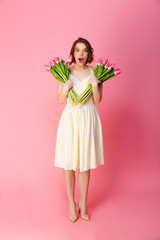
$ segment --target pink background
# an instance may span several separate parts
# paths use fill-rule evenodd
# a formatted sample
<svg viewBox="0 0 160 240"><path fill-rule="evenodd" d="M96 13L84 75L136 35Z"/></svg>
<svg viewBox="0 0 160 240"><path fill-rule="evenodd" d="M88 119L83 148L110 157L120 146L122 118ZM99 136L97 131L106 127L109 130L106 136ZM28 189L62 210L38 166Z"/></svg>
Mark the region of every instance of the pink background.
<svg viewBox="0 0 160 240"><path fill-rule="evenodd" d="M0 5L0 25L1 29L0 46L0 134L1 138L0 143L0 240L49 240L53 239L72 240L77 239L98 240L156 240L160 239L160 230L159 226L160 218L160 151L159 144L160 128L159 93L160 33L159 29L160 17L160 1L139 0L87 1L30 1L6 1L1 0ZM56 138L58 123L65 105L57 103L57 80L49 73L44 70L43 65L48 64L50 60L57 56L67 60L72 44L79 37L84 37L89 41L94 49L95 60L100 57L104 59L108 58L110 62L116 61L116 67L121 69L121 74L105 83L103 90L103 100L97 107L101 120L103 130L105 165L92 170L88 195L88 212L91 218L90 223L80 219L73 224L68 219L68 202L62 168L54 167L54 158ZM79 197L78 180L76 180L75 199L77 203Z"/></svg>

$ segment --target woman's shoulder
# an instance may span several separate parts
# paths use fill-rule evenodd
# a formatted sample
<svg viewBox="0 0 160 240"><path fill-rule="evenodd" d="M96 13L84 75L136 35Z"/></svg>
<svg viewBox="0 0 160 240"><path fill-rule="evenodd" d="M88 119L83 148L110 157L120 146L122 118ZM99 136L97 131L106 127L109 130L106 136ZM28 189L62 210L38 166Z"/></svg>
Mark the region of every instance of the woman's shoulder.
<svg viewBox="0 0 160 240"><path fill-rule="evenodd" d="M94 67L90 65L89 67L92 74L93 72L94 74L93 68Z"/></svg>

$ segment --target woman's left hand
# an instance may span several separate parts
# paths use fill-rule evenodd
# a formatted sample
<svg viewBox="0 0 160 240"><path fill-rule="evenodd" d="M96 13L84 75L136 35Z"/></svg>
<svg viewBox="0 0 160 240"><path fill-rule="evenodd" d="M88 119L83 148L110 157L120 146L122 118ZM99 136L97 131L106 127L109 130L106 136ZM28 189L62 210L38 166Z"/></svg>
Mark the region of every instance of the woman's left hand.
<svg viewBox="0 0 160 240"><path fill-rule="evenodd" d="M93 87L99 85L97 84L102 82L101 81L97 79L95 75L93 74L89 81L89 83L91 83Z"/></svg>

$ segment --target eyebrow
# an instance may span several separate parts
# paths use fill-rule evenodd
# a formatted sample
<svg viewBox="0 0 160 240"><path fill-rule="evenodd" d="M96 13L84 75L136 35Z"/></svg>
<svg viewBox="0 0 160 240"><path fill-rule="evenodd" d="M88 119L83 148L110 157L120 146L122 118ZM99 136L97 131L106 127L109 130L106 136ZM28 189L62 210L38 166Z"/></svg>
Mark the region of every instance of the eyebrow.
<svg viewBox="0 0 160 240"><path fill-rule="evenodd" d="M79 49L77 46L75 49ZM86 49L87 49L87 47L83 48Z"/></svg>

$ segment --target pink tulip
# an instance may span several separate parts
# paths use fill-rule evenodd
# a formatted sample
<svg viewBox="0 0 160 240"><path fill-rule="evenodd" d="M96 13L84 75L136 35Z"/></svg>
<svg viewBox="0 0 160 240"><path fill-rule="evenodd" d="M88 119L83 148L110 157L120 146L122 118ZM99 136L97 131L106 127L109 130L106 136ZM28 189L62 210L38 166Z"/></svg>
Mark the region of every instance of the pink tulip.
<svg viewBox="0 0 160 240"><path fill-rule="evenodd" d="M115 75L117 75L121 73L120 69L115 69Z"/></svg>
<svg viewBox="0 0 160 240"><path fill-rule="evenodd" d="M105 62L105 65L108 61L108 60L107 58L104 62Z"/></svg>
<svg viewBox="0 0 160 240"><path fill-rule="evenodd" d="M109 68L110 70L111 67L110 62L109 64L109 60L105 65L104 68Z"/></svg>
<svg viewBox="0 0 160 240"><path fill-rule="evenodd" d="M68 63L72 62L73 58L73 56L71 54L68 59Z"/></svg>
<svg viewBox="0 0 160 240"><path fill-rule="evenodd" d="M59 57L57 57L53 60L57 63L59 63L61 61Z"/></svg>
<svg viewBox="0 0 160 240"><path fill-rule="evenodd" d="M72 67L70 66L75 65L71 62L69 62L69 67Z"/></svg>
<svg viewBox="0 0 160 240"><path fill-rule="evenodd" d="M53 60L50 61L50 66L52 67L54 65L55 61Z"/></svg>
<svg viewBox="0 0 160 240"><path fill-rule="evenodd" d="M62 60L64 64L66 63L65 60Z"/></svg>
<svg viewBox="0 0 160 240"><path fill-rule="evenodd" d="M100 58L98 59L97 60L97 65L99 65L103 64L103 60Z"/></svg>
<svg viewBox="0 0 160 240"><path fill-rule="evenodd" d="M43 65L45 69L45 70L49 71L50 67L51 66L45 65Z"/></svg>

